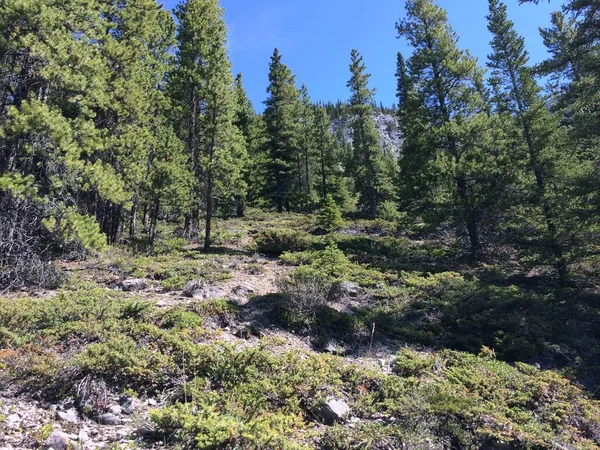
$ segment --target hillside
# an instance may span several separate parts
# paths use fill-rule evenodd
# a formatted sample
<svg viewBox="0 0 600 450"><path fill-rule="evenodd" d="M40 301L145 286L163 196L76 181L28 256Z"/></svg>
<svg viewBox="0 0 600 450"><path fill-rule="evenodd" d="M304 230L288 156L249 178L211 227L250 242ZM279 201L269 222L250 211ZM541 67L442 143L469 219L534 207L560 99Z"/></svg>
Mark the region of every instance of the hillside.
<svg viewBox="0 0 600 450"><path fill-rule="evenodd" d="M501 274L510 267L481 265L453 271L439 241L410 238L391 223L362 221L346 223L341 230L323 237L313 235L315 219L298 215L275 215L252 211L246 219L220 220L214 249L209 254L171 235L172 229L163 225L154 251L148 253L117 246L89 261L60 263L69 278L61 290L16 293L0 300L0 448L67 448L188 448L433 448L564 448L593 449L600 445L600 405L580 383L593 388L599 372L597 329L600 318L598 293L546 287L543 277L525 279Z"/></svg>

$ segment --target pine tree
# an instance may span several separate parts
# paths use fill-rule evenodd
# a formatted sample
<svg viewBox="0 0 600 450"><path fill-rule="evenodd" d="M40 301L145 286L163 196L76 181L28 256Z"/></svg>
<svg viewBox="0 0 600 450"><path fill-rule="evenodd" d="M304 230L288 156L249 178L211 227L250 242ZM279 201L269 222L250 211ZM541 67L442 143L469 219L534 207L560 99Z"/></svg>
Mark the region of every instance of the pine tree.
<svg viewBox="0 0 600 450"><path fill-rule="evenodd" d="M524 39L517 34L512 23L507 16L506 6L498 0L489 0L488 27L493 36L491 43L493 52L488 58L488 66L492 69L491 84L495 87L497 108L515 119L522 134L521 144L526 148L528 159L528 168L534 178L534 205L540 208L546 224L546 233L555 266L562 281L567 279L567 265L562 244L556 208L549 196L550 191L556 188L551 184L556 175L554 156L558 125L557 120L550 115L532 70L527 64L529 59L525 46Z"/></svg>
<svg viewBox="0 0 600 450"><path fill-rule="evenodd" d="M371 217L375 217L379 203L383 201L394 197L394 185L389 172L386 168L383 151L380 146L379 135L372 117L373 109L373 99L374 91L369 88L368 83L370 75L366 73L366 67L361 56L355 48L351 53L351 62L350 67L351 77L347 84L351 92L350 104L352 119L353 139L352 143L353 155L348 168L354 179L355 189L359 194L361 206Z"/></svg>
<svg viewBox="0 0 600 450"><path fill-rule="evenodd" d="M343 205L347 203L349 195L344 182L342 171L342 167L343 159L342 150L338 141L332 133L330 120L325 109L321 107L317 107L314 112L314 124L313 133L316 152L315 158L316 164L315 175L315 187L322 203L327 195L331 195L338 204Z"/></svg>
<svg viewBox="0 0 600 450"><path fill-rule="evenodd" d="M193 163L197 186L197 193L202 200L205 220L204 247L207 251L211 244L211 230L216 198L232 198L241 185L240 180L246 157L246 151L242 135L234 123L235 117L233 79L226 49L227 30L223 18L223 11L217 0L190 0L178 5L175 13L179 21L178 37L179 45L178 57L180 66L176 81L181 101L182 119L185 141Z"/></svg>
<svg viewBox="0 0 600 450"><path fill-rule="evenodd" d="M300 114L300 157L301 163L300 172L302 179L300 195L300 200L301 208L306 212L310 211L315 200L313 195L314 191L313 187L313 163L315 154L314 115L313 105L310 99L307 86L303 83L300 90L301 111Z"/></svg>
<svg viewBox="0 0 600 450"><path fill-rule="evenodd" d="M271 59L269 74L270 85L267 90L269 96L265 102L266 108L264 114L267 140L265 144L266 156L266 195L276 207L278 212L289 211L294 207L294 200L298 190L301 189L302 177L299 171L300 120L301 106L299 92L295 85L295 78L291 71L282 61L278 49L275 49Z"/></svg>
<svg viewBox="0 0 600 450"><path fill-rule="evenodd" d="M407 0L406 5L407 17L396 25L399 33L413 47L413 53L406 64L401 56L398 61L399 107L401 126L406 136L407 144L403 152L401 161L404 195L419 197L418 205L419 211L438 223L450 220L460 225L469 239L471 256L475 257L480 252L482 244L482 227L496 210L495 202L503 188L501 173L502 155L490 135L493 130L478 88L483 84L483 73L473 56L457 47L458 37L448 22L446 12L430 0ZM436 215L426 214L433 210Z"/></svg>

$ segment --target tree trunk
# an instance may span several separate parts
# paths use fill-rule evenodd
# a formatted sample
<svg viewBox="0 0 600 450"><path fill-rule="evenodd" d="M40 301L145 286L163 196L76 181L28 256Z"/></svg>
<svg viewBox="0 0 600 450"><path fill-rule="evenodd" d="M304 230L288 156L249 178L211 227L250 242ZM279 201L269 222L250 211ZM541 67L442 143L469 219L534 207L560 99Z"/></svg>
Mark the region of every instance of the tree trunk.
<svg viewBox="0 0 600 450"><path fill-rule="evenodd" d="M212 175L209 175L207 182L206 203L205 223L205 227L204 248L206 252L210 249L211 241L211 225L213 210L213 200L212 196L213 192L213 184Z"/></svg>
<svg viewBox="0 0 600 450"><path fill-rule="evenodd" d="M129 238L131 242L135 239L136 229L136 225L137 217L139 206L139 197L137 191L134 197L133 203L130 214L129 233Z"/></svg>
<svg viewBox="0 0 600 450"><path fill-rule="evenodd" d="M158 218L160 207L160 198L156 197L153 211L151 214L151 218L149 235L150 245L153 245L156 237L156 231Z"/></svg>
<svg viewBox="0 0 600 450"><path fill-rule="evenodd" d="M468 208L468 192L466 180L461 177L456 178L457 190L460 198L465 208L465 223L470 242L471 254L471 258L474 259L478 256L481 246L477 221L471 212Z"/></svg>

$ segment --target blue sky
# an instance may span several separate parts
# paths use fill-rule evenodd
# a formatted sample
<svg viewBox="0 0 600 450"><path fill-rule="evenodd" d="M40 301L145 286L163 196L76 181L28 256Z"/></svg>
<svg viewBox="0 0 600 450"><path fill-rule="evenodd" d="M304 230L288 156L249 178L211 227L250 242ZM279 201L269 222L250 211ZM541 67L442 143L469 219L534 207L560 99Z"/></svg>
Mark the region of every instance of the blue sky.
<svg viewBox="0 0 600 450"><path fill-rule="evenodd" d="M408 47L396 35L395 24L404 14L404 2L396 0L221 0L229 30L229 50L234 72L243 72L245 87L257 110L262 110L268 83L268 64L274 48L278 47L284 61L297 76L298 85L306 83L313 101L328 101L345 100L350 96L345 84L349 76L349 57L351 48L357 48L363 55L368 71L372 74L371 85L377 89L376 100L388 106L395 102L395 68L397 51L401 50L408 56ZM459 45L470 50L484 66L489 50L489 35L486 24L487 0L438 0L439 4L448 11L449 18L460 37ZM515 22L517 30L526 38L527 47L535 63L545 58L545 50L537 28L548 26L551 11L558 9L560 3L556 0L549 5L545 2L538 5L519 5L517 0L505 0L510 18ZM173 8L178 0L165 0L165 8Z"/></svg>

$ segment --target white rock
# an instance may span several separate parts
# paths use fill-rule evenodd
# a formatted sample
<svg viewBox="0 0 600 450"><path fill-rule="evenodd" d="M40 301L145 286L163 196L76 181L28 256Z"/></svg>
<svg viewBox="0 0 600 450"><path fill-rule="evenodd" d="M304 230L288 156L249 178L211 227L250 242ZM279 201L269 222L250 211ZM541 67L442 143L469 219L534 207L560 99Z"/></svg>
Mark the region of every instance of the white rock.
<svg viewBox="0 0 600 450"><path fill-rule="evenodd" d="M120 285L123 291L131 292L136 291L140 291L145 290L147 286L145 281L142 279L126 279L121 282Z"/></svg>
<svg viewBox="0 0 600 450"><path fill-rule="evenodd" d="M22 419L20 415L17 413L8 416L5 420L5 424L8 429L13 430L17 430L20 428Z"/></svg>
<svg viewBox="0 0 600 450"><path fill-rule="evenodd" d="M83 430L81 430L78 435L78 438L79 442L86 442L90 440L90 438L87 432Z"/></svg>
<svg viewBox="0 0 600 450"><path fill-rule="evenodd" d="M43 450L48 450L52 449L57 450L66 450L71 443L69 436L65 433L55 430L51 434L45 442L44 441Z"/></svg>
<svg viewBox="0 0 600 450"><path fill-rule="evenodd" d="M329 399L323 406L321 410L321 414L325 423L329 425L333 425L334 423L343 421L346 416L351 412L351 408L343 400L335 399Z"/></svg>
<svg viewBox="0 0 600 450"><path fill-rule="evenodd" d="M57 411L55 415L57 420L60 420L75 424L79 422L77 411L73 409L70 409L66 411Z"/></svg>

